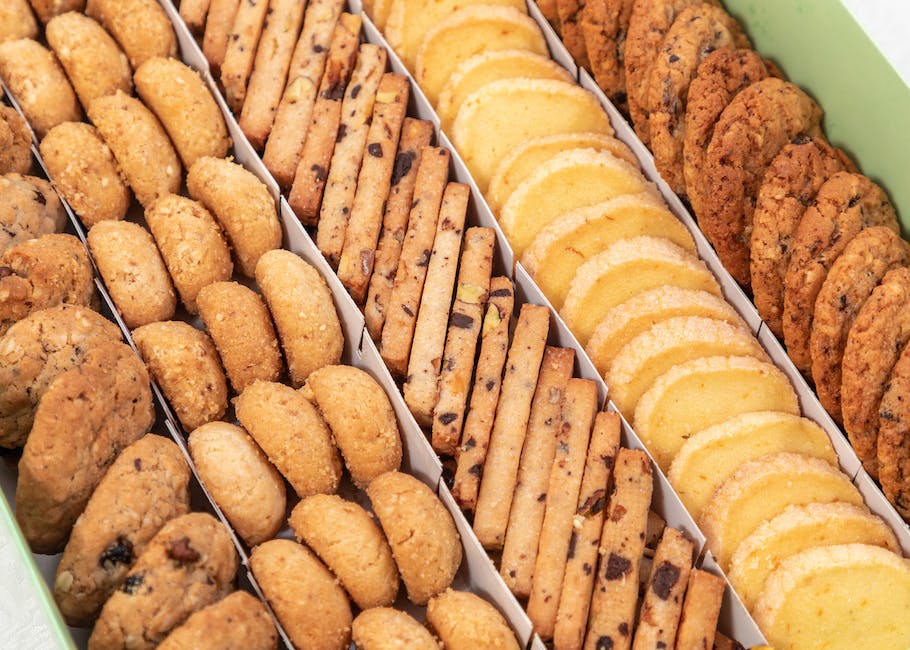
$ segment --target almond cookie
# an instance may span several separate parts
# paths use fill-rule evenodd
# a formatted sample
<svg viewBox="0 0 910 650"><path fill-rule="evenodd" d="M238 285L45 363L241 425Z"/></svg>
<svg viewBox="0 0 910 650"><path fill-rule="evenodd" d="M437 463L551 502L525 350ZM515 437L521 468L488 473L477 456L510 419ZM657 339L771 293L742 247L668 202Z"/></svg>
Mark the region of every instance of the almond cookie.
<svg viewBox="0 0 910 650"><path fill-rule="evenodd" d="M34 423L20 461L16 495L16 517L34 553L56 553L62 549L78 516L82 513L94 489L121 450L146 433L155 417L148 375L141 361L130 347L119 342L107 341L90 350L80 365L57 376L41 399L35 414Z"/></svg>
<svg viewBox="0 0 910 650"><path fill-rule="evenodd" d="M190 169L196 160L204 156L224 157L227 153L231 143L223 116L213 96L197 72L177 59L155 57L145 61L135 72L136 92L159 119L170 137L185 167Z"/></svg>
<svg viewBox="0 0 910 650"><path fill-rule="evenodd" d="M85 0L28 0L32 8L42 23L47 23L55 16L67 12L81 12L85 5Z"/></svg>
<svg viewBox="0 0 910 650"><path fill-rule="evenodd" d="M377 607L362 612L354 619L352 629L352 641L359 650L395 650L401 648L407 648L415 650L438 650L439 646L438 642L426 628L404 612L388 607Z"/></svg>
<svg viewBox="0 0 910 650"><path fill-rule="evenodd" d="M368 373L355 367L343 365L330 365L322 368L310 374L302 392L316 405L331 428L334 440L340 450L353 481L359 487L364 488L376 477L386 472L399 469L402 456L402 445L396 417L385 391Z"/></svg>
<svg viewBox="0 0 910 650"><path fill-rule="evenodd" d="M87 307L63 304L58 306L35 312L12 326L0 342L0 446L7 448L19 447L24 444L31 428L38 403L55 377L79 365L89 350L102 342L122 340L118 326Z"/></svg>
<svg viewBox="0 0 910 650"><path fill-rule="evenodd" d="M706 152L704 168L707 197L702 214L698 215L699 224L714 247L725 267L740 284L749 286L749 247L755 198L767 167L783 146L799 134L819 135L822 111L814 101L794 84L773 77L758 81L737 94L723 111L716 125Z"/></svg>
<svg viewBox="0 0 910 650"><path fill-rule="evenodd" d="M32 154L30 148L32 137L28 124L22 116L12 107L0 105L0 174L14 173L25 174L30 171L32 164Z"/></svg>
<svg viewBox="0 0 910 650"><path fill-rule="evenodd" d="M250 555L250 567L277 617L295 646L315 650L346 650L350 643L352 616L350 605L344 591L330 571L305 547L288 539L276 539L257 546Z"/></svg>
<svg viewBox="0 0 910 650"><path fill-rule="evenodd" d="M50 183L40 178L12 173L0 176L0 253L21 242L50 233L62 231L67 217L58 197Z"/></svg>
<svg viewBox="0 0 910 650"><path fill-rule="evenodd" d="M910 347L905 347L893 368L880 403L877 438L873 438L867 431L862 437L851 436L851 442L866 466L876 470L883 492L905 520L910 520L910 429L908 423L910 416L906 410L910 401L906 399L910 385Z"/></svg>
<svg viewBox="0 0 910 650"><path fill-rule="evenodd" d="M334 495L313 495L301 501L294 509L289 519L289 523L299 540L315 551L337 577L352 599L362 609L392 605L398 592L399 575L391 550L382 532L369 514L360 506Z"/></svg>
<svg viewBox="0 0 910 650"><path fill-rule="evenodd" d="M117 41L128 57L134 71L146 60L153 57L177 57L177 40L173 27L162 6L154 0L87 0L85 10L86 14L101 23L104 27Z"/></svg>
<svg viewBox="0 0 910 650"><path fill-rule="evenodd" d="M514 633L505 619L497 609L481 597L472 593L447 589L445 592L431 599L427 607L427 620L439 636L447 650L472 650L479 647L507 650L516 650L520 647Z"/></svg>
<svg viewBox="0 0 910 650"><path fill-rule="evenodd" d="M70 234L48 234L39 238L25 241L9 249L0 256L0 337L16 322L36 311L61 304L89 306L95 296L93 269L85 247L80 240Z"/></svg>
<svg viewBox="0 0 910 650"><path fill-rule="evenodd" d="M189 171L187 177L187 186L190 196L205 205L212 213L222 226L233 249L240 270L246 277L253 277L257 262L264 253L281 247L282 235L275 202L264 183L242 166L229 160L209 157L198 158Z"/></svg>
<svg viewBox="0 0 910 650"><path fill-rule="evenodd" d="M842 363L841 402L844 428L855 451L871 476L877 476L876 447L879 425L879 407L883 396L888 387L893 368L910 339L910 268L899 268L887 273L860 309L848 333Z"/></svg>
<svg viewBox="0 0 910 650"><path fill-rule="evenodd" d="M171 520L153 538L124 581L123 585L105 604L88 643L88 649L98 650L128 647L143 650L154 648L193 613L221 599L230 591L238 566L237 553L228 532L221 522L206 513L190 513Z"/></svg>
<svg viewBox="0 0 910 650"><path fill-rule="evenodd" d="M189 483L190 469L177 445L163 436L147 435L127 447L113 463L91 496L82 515L78 518L57 569L54 584L54 597L68 625L89 626L94 621L108 597L121 585L134 562L142 553L150 540L166 522L189 511Z"/></svg>
<svg viewBox="0 0 910 650"><path fill-rule="evenodd" d="M150 233L140 225L125 221L102 221L91 228L87 237L87 243L101 275L116 306L127 326L132 329L154 322L168 320L173 316L176 306L176 297L165 265Z"/></svg>
<svg viewBox="0 0 910 650"><path fill-rule="evenodd" d="M28 2L24 0L9 0L0 7L0 42L8 40L14 40L22 38L36 38L38 33L37 23Z"/></svg>
<svg viewBox="0 0 910 650"><path fill-rule="evenodd" d="M832 266L816 300L809 346L812 362L812 374L820 402L838 423L842 423L841 408L841 362L848 335L857 314L876 286L888 271L910 264L910 245L888 228L879 226L864 229L851 240Z"/></svg>
<svg viewBox="0 0 910 650"><path fill-rule="evenodd" d="M227 375L235 392L240 393L255 380L276 381L283 373L284 365L271 318L262 298L254 291L236 282L218 282L205 286L197 295L197 302L200 315L217 349Z"/></svg>
<svg viewBox="0 0 910 650"><path fill-rule="evenodd" d="M675 193L684 194L686 188L683 173L683 145L688 88L701 62L713 49L720 47L732 47L749 48L749 42L738 23L724 9L708 4L700 3L688 7L678 14L663 42L651 69L646 109L649 121L650 145L657 169Z"/></svg>
<svg viewBox="0 0 910 650"><path fill-rule="evenodd" d="M807 374L811 366L809 343L815 302L831 266L861 229L872 226L885 226L897 233L898 225L894 209L883 191L866 176L847 172L839 172L830 177L820 188L814 204L806 210L797 228L784 284L783 329L788 354L798 369Z"/></svg>
<svg viewBox="0 0 910 650"><path fill-rule="evenodd" d="M256 280L271 311L286 358L291 382L296 387L301 386L312 372L324 366L339 363L343 348L344 337L331 293L325 281L316 269L291 251L275 250L263 255L261 262L256 266Z"/></svg>
<svg viewBox="0 0 910 650"><path fill-rule="evenodd" d="M38 136L42 138L51 128L65 121L81 121L82 113L77 97L59 62L53 53L30 38L0 43L0 75Z"/></svg>
<svg viewBox="0 0 910 650"><path fill-rule="evenodd" d="M80 13L70 12L55 17L47 23L45 35L48 43L65 70L83 107L87 107L95 98L111 94L119 90L130 95L133 87L129 63L125 55L108 32L92 19Z"/></svg>
<svg viewBox="0 0 910 650"><path fill-rule="evenodd" d="M114 155L126 180L135 194L139 202L144 208L161 195L178 192L181 184L182 170L176 153L162 126L153 113L139 100L118 91L114 94L96 99L86 108L89 117Z"/></svg>
<svg viewBox="0 0 910 650"><path fill-rule="evenodd" d="M145 212L145 218L183 304L191 314L197 313L197 296L203 287L216 282L229 280L233 272L230 250L219 225L202 204L175 194L166 194L151 204Z"/></svg>
<svg viewBox="0 0 910 650"><path fill-rule="evenodd" d="M750 49L732 49L728 47L721 47L708 54L698 65L687 92L682 148L685 191L695 215L703 214L705 196L703 169L705 155L719 117L735 95L748 86L767 77L768 73L765 63L759 55Z"/></svg>
<svg viewBox="0 0 910 650"><path fill-rule="evenodd" d="M226 380L215 347L206 333L182 321L161 321L147 324L132 331L132 337L152 376L162 390L186 431L190 431L210 421L221 419L227 408L227 391Z"/></svg>
<svg viewBox="0 0 910 650"><path fill-rule="evenodd" d="M333 443L330 430L315 407L298 392L286 385L270 382L256 381L245 389L234 401L237 418L301 498L320 493L330 494L336 492L341 477L342 467L338 452Z"/></svg>
<svg viewBox="0 0 910 650"><path fill-rule="evenodd" d="M51 129L41 142L40 151L49 175L53 179L55 186L87 228L102 220L119 220L125 216L131 201L131 192L123 178L112 152L95 127L82 122L64 122Z"/></svg>
<svg viewBox="0 0 910 650"><path fill-rule="evenodd" d="M238 590L215 603L195 612L181 625L173 630L158 647L159 650L275 650L278 646L278 635L270 614L261 600L247 592Z"/></svg>
<svg viewBox="0 0 910 650"><path fill-rule="evenodd" d="M462 559L461 542L451 515L433 491L414 477L396 471L386 473L372 481L366 490L376 515L389 542L411 602L421 605L450 586Z"/></svg>
<svg viewBox="0 0 910 650"><path fill-rule="evenodd" d="M756 198L750 247L750 275L755 305L763 320L779 338L783 338L782 318L784 295L784 283L796 230L805 211L814 201L819 189L831 175L853 167L842 151L831 146L822 139L800 135L782 148L772 161L763 179Z"/></svg>
<svg viewBox="0 0 910 650"><path fill-rule="evenodd" d="M580 23L580 30L592 73L598 85L618 108L625 113L627 109L627 90L625 70L623 63L629 22L634 3L633 0L587 0L579 10L580 16L567 16L569 25ZM579 28L569 28L569 32L577 32Z"/></svg>

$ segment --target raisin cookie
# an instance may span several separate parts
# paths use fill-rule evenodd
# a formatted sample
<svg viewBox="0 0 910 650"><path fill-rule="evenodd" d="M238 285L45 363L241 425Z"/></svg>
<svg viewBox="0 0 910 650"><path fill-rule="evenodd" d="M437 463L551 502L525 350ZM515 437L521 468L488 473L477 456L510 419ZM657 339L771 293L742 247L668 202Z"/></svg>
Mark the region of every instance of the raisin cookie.
<svg viewBox="0 0 910 650"><path fill-rule="evenodd" d="M0 253L23 241L62 230L66 221L66 214L55 191L49 182L35 177L11 173L0 177Z"/></svg>
<svg viewBox="0 0 910 650"><path fill-rule="evenodd" d="M172 631L158 647L158 650L276 650L278 643L277 631L270 615L262 601L245 591L235 591L221 600L194 613L181 625Z"/></svg>
<svg viewBox="0 0 910 650"><path fill-rule="evenodd" d="M14 173L27 174L32 165L31 140L31 132L25 119L14 109L8 106L0 105L0 174Z"/></svg>

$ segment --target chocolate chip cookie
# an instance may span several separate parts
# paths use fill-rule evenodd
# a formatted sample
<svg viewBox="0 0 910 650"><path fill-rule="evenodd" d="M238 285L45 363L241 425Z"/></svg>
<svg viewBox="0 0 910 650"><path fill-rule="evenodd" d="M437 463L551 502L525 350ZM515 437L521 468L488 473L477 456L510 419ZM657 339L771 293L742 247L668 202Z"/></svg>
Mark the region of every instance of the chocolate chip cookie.
<svg viewBox="0 0 910 650"><path fill-rule="evenodd" d="M621 111L626 112L627 102L625 72L623 63L628 24L634 0L588 0L582 9L581 22L581 29L592 72L599 86Z"/></svg>
<svg viewBox="0 0 910 650"><path fill-rule="evenodd" d="M885 495L905 520L910 520L910 410L910 399L906 399L910 391L910 345L904 349L894 367L879 407L879 420L875 462L877 463L878 477ZM863 446L864 455L867 451L867 447Z"/></svg>

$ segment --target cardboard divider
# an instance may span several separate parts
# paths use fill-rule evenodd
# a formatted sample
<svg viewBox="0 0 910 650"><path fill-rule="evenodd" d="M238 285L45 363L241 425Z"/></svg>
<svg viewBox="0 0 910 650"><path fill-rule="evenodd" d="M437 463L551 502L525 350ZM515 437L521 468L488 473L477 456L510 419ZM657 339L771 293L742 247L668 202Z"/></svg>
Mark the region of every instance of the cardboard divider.
<svg viewBox="0 0 910 650"><path fill-rule="evenodd" d="M853 484L857 487L864 499L866 504L872 512L883 519L895 532L904 556L910 556L910 529L907 524L891 503L887 500L881 490L864 468L861 468L853 479Z"/></svg>
<svg viewBox="0 0 910 650"><path fill-rule="evenodd" d="M723 578L726 584L717 628L747 647L766 644L766 640L756 624L747 611L738 595L732 587L724 572L717 563L711 552L707 551L698 563L697 561L695 567Z"/></svg>

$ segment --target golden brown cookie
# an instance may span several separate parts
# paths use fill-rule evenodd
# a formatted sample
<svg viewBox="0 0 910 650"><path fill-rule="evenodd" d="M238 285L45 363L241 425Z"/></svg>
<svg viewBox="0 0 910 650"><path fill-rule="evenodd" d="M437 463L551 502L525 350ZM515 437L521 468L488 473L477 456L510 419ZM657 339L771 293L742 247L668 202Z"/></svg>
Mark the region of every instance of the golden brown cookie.
<svg viewBox="0 0 910 650"><path fill-rule="evenodd" d="M215 603L195 612L181 625L173 630L158 647L159 650L275 650L278 646L278 637L274 622L262 601L245 591L238 590Z"/></svg>
<svg viewBox="0 0 910 650"><path fill-rule="evenodd" d="M21 242L47 234L62 231L67 217L58 197L50 183L40 178L12 173L0 176L0 253Z"/></svg>
<svg viewBox="0 0 910 650"><path fill-rule="evenodd" d="M625 113L627 105L627 88L625 70L623 64L626 39L630 16L634 4L633 0L586 0L580 10L581 16L566 16L576 23L580 22L581 33L591 69L598 85L614 103Z"/></svg>
<svg viewBox="0 0 910 650"><path fill-rule="evenodd" d="M236 282L215 282L204 287L197 295L199 313L217 349L228 378L235 392L240 393L255 380L276 381L283 374L284 366L273 324L267 308L262 298L254 291Z"/></svg>
<svg viewBox="0 0 910 650"><path fill-rule="evenodd" d="M134 71L146 60L155 56L170 57L177 57L177 42L174 29L162 6L154 0L86 0L85 13L99 22L117 41L128 57Z"/></svg>
<svg viewBox="0 0 910 650"><path fill-rule="evenodd" d="M38 33L37 23L27 0L9 0L0 6L0 42L8 40L15 40L21 38L36 38Z"/></svg>
<svg viewBox="0 0 910 650"><path fill-rule="evenodd" d="M784 282L792 251L793 240L799 223L807 207L812 204L820 187L831 175L853 167L844 153L820 138L799 135L781 149L772 161L763 179L756 198L750 247L750 275L755 305L764 321L779 338L783 338L782 318L784 294Z"/></svg>
<svg viewBox="0 0 910 650"><path fill-rule="evenodd" d="M648 128L650 136L650 145L658 171L674 192L684 195L686 190L683 168L683 147L688 90L701 62L713 49L733 47L748 48L750 44L738 23L723 8L705 3L698 3L683 9L676 18L667 33L652 65L648 85L648 94L645 109L648 114Z"/></svg>
<svg viewBox="0 0 910 650"><path fill-rule="evenodd" d="M148 375L142 362L130 347L119 342L107 341L90 350L81 364L57 376L42 397L35 414L34 422L20 461L16 495L16 517L33 551L39 553L54 553L62 550L74 523L85 507L96 486L122 449L135 441L148 431L155 418Z"/></svg>
<svg viewBox="0 0 910 650"><path fill-rule="evenodd" d="M501 613L488 602L476 594L448 589L443 593L433 598L427 606L427 618L429 623L439 636L447 650L472 650L476 648L488 648L502 650L518 650L519 646L514 633Z"/></svg>
<svg viewBox="0 0 910 650"><path fill-rule="evenodd" d="M166 522L189 511L189 490L190 469L177 445L164 436L147 435L127 447L114 462L94 491L82 515L78 518L57 569L53 587L55 600L68 624L78 626L91 625L109 596L121 585L132 565L142 553L150 540Z"/></svg>
<svg viewBox="0 0 910 650"><path fill-rule="evenodd" d="M841 408L841 362L849 331L858 313L876 286L888 271L910 264L910 245L888 228L879 226L864 229L851 240L832 266L816 299L809 344L812 361L811 371L820 402L838 423L842 423Z"/></svg>
<svg viewBox="0 0 910 650"><path fill-rule="evenodd" d="M844 428L855 451L871 476L877 476L876 447L879 425L879 407L894 366L910 339L910 268L900 268L888 272L859 311L848 333L842 363L841 402Z"/></svg>
<svg viewBox="0 0 910 650"><path fill-rule="evenodd" d="M21 174L26 174L30 171L32 164L32 155L30 147L32 138L28 124L22 116L12 107L0 105L0 174L14 173Z"/></svg>
<svg viewBox="0 0 910 650"><path fill-rule="evenodd" d="M704 168L707 197L702 214L698 215L700 226L717 251L721 261L737 282L749 286L749 250L752 220L755 198L767 167L783 146L799 134L818 135L821 110L815 102L795 85L776 78L767 78L753 84L737 94L723 111L716 125L706 153Z"/></svg>
<svg viewBox="0 0 910 650"><path fill-rule="evenodd" d="M354 619L352 629L352 641L359 650L395 650L399 648L406 648L414 650L438 650L439 644L429 631L405 612L388 607L376 607L362 612Z"/></svg>
<svg viewBox="0 0 910 650"><path fill-rule="evenodd" d="M910 386L910 347L905 347L893 368L880 403L877 438L873 439L868 434L859 439L859 445L851 441L866 466L877 470L877 475L885 495L905 520L910 519L910 424L910 414L907 409L910 402L907 397ZM874 448L870 450L870 443L874 443ZM870 452L874 455L870 461Z"/></svg>
<svg viewBox="0 0 910 650"><path fill-rule="evenodd" d="M0 337L16 322L36 311L61 304L89 306L95 296L93 269L84 244L73 235L51 233L38 238L25 241L9 249L0 256Z"/></svg>
<svg viewBox="0 0 910 650"><path fill-rule="evenodd" d="M809 342L816 299L832 265L853 238L864 228L872 226L886 226L897 233L898 226L894 209L882 189L864 175L840 171L831 177L820 187L814 204L806 210L797 228L784 284L783 331L788 353L797 368L807 374L811 366Z"/></svg>
<svg viewBox="0 0 910 650"><path fill-rule="evenodd" d="M47 23L55 16L69 11L81 12L85 6L85 0L29 0L33 10L42 23Z"/></svg>
<svg viewBox="0 0 910 650"><path fill-rule="evenodd" d="M222 523L206 513L190 513L169 521L151 541L126 578L121 589L114 593L104 607L88 643L89 649L124 648L149 650L157 646L175 628L180 625L194 612L222 599L230 590L238 567L237 553L227 530Z"/></svg>

